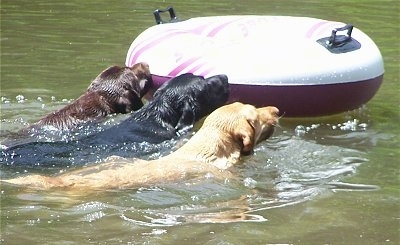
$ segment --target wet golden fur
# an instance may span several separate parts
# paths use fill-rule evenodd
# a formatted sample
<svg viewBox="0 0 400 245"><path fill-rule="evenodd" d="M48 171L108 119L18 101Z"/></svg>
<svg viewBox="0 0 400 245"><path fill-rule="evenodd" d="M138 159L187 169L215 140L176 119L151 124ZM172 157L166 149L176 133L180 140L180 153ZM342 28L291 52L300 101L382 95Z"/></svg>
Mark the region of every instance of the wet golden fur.
<svg viewBox="0 0 400 245"><path fill-rule="evenodd" d="M253 106L236 102L217 109L207 117L198 132L183 146L171 154L156 160L148 161L136 159L130 159L111 157L106 163L70 172L54 177L49 177L38 175L32 175L3 181L14 184L26 186L30 188L44 189L55 188L74 189L84 191L90 189L128 188L152 185L164 182L177 181L187 177L210 173L217 177L229 172L229 168L240 162L240 154L249 154L257 143L270 137L274 131L274 127L278 122L278 109L274 107L265 107L257 109Z"/></svg>

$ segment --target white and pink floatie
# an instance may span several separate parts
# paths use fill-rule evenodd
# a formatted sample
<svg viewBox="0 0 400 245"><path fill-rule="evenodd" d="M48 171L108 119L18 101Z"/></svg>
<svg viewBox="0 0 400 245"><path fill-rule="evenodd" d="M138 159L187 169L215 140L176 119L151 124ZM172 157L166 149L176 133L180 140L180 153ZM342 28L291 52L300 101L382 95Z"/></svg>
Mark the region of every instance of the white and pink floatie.
<svg viewBox="0 0 400 245"><path fill-rule="evenodd" d="M156 87L171 78L183 73L191 73L207 77L218 74L224 74L228 76L231 89L231 101L239 101L260 106L275 105L287 116L316 116L333 114L358 108L370 100L378 90L383 80L384 68L381 53L373 41L359 29L343 23L305 17L240 15L230 16L201 17L178 21L172 8L168 8L171 19L168 23L163 23L159 10L154 12L158 24L147 29L132 42L126 57L126 65L130 66L139 62L148 62Z"/></svg>

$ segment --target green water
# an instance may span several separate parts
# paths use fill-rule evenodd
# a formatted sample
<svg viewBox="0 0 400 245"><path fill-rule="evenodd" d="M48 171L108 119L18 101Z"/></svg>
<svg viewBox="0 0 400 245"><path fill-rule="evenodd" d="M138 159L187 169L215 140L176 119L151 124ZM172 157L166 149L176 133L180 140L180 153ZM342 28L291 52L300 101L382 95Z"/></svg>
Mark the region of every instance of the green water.
<svg viewBox="0 0 400 245"><path fill-rule="evenodd" d="M322 118L284 119L273 138L257 147L254 155L246 158L245 165L237 171L243 180L234 180L224 183L209 179L199 183L177 183L133 190L98 192L88 196L59 192L29 191L5 185L0 186L1 208L1 232L0 243L11 244L275 244L400 244L400 222L399 160L400 156L400 33L400 9L398 1L236 1L100 1L1 0L1 140L14 131L77 98L99 72L112 64L123 64L128 47L136 36L154 23L152 13L153 9L174 6L178 16L183 19L200 16L242 14L306 16L351 23L371 37L380 49L385 62L385 75L383 84L374 98L360 110ZM304 134L296 135L295 128L300 125L310 128Z"/></svg>

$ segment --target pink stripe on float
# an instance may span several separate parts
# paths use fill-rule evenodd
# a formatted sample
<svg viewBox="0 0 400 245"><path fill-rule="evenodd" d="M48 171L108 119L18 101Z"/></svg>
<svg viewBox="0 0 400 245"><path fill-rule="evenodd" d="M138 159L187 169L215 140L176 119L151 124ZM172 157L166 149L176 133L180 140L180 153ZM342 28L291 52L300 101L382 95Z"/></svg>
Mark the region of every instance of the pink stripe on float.
<svg viewBox="0 0 400 245"><path fill-rule="evenodd" d="M202 33L210 24L211 23L208 23L201 25L195 28L192 28L189 30L186 31L190 33L202 34Z"/></svg>
<svg viewBox="0 0 400 245"><path fill-rule="evenodd" d="M161 42L174 36L178 34L191 33L201 34L209 25L209 23L207 23L194 28L193 28L189 30L184 30L174 29L166 31L165 30L165 34L160 36L158 35L156 39L150 41L147 39L142 41L138 44L136 46L129 55L129 64L130 66L136 63L139 56L148 49L153 47L160 43ZM147 43L145 42L149 42L139 49L138 47L142 45L140 44ZM137 51L135 50L138 49Z"/></svg>
<svg viewBox="0 0 400 245"><path fill-rule="evenodd" d="M176 32L178 31L174 31L158 38L148 43L139 49L140 50L135 51L135 49L131 52L129 62L130 60L130 64L128 65L132 65L136 63L138 57L144 52L148 49L149 49L157 45L161 42L173 37L177 35L177 33L186 33L182 31ZM132 56L133 54L133 58Z"/></svg>
<svg viewBox="0 0 400 245"><path fill-rule="evenodd" d="M194 73L193 74L198 70L203 67L206 63L207 62L203 62L195 66L186 72L190 73Z"/></svg>
<svg viewBox="0 0 400 245"><path fill-rule="evenodd" d="M233 22L229 22L218 26L211 31L209 32L207 36L209 37L213 37L214 36L220 31L226 27L228 25L232 23Z"/></svg>
<svg viewBox="0 0 400 245"><path fill-rule="evenodd" d="M139 47L144 43L149 42L150 37L149 39L146 39L141 41L133 47L134 48L130 51L129 56L129 63L125 65L129 66L135 64L131 62L133 61L132 55L136 54L135 53L135 50ZM162 34L167 35L169 35L167 34L171 32L169 31L166 31L162 32ZM157 36L157 40L158 39L161 37ZM131 45L132 47L132 44L136 41L134 40Z"/></svg>
<svg viewBox="0 0 400 245"><path fill-rule="evenodd" d="M168 75L169 76L174 76L172 77L176 76L186 68L190 65L192 64L199 59L201 58L199 57L194 57L192 58L191 58L182 63L172 70Z"/></svg>
<svg viewBox="0 0 400 245"><path fill-rule="evenodd" d="M239 19L231 20L220 25L219 25L209 32L207 36L212 37L214 36L228 25L232 24L233 23L241 20L242 18Z"/></svg>
<svg viewBox="0 0 400 245"><path fill-rule="evenodd" d="M307 32L305 36L306 38L310 38L314 33L316 31L322 26L330 22L325 21L321 21L323 22L320 22L311 27Z"/></svg>
<svg viewBox="0 0 400 245"><path fill-rule="evenodd" d="M215 67L209 67L209 68L200 73L199 75L206 77L214 68Z"/></svg>

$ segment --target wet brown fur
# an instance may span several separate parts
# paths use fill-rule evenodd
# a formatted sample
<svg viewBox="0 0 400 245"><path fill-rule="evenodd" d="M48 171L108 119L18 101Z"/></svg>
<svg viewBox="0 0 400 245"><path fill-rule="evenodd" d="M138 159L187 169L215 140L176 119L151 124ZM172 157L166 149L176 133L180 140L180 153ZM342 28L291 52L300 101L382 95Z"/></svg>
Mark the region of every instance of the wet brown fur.
<svg viewBox="0 0 400 245"><path fill-rule="evenodd" d="M133 110L137 110L143 106L141 99L151 87L152 83L151 75L149 70L149 66L145 63L139 63L131 67L112 66L104 70L92 81L85 93L73 102L58 110L49 114L30 127L30 128L38 128L44 126L51 126L61 130L68 130L88 121L95 121L103 118L110 114L117 113L127 113Z"/></svg>

